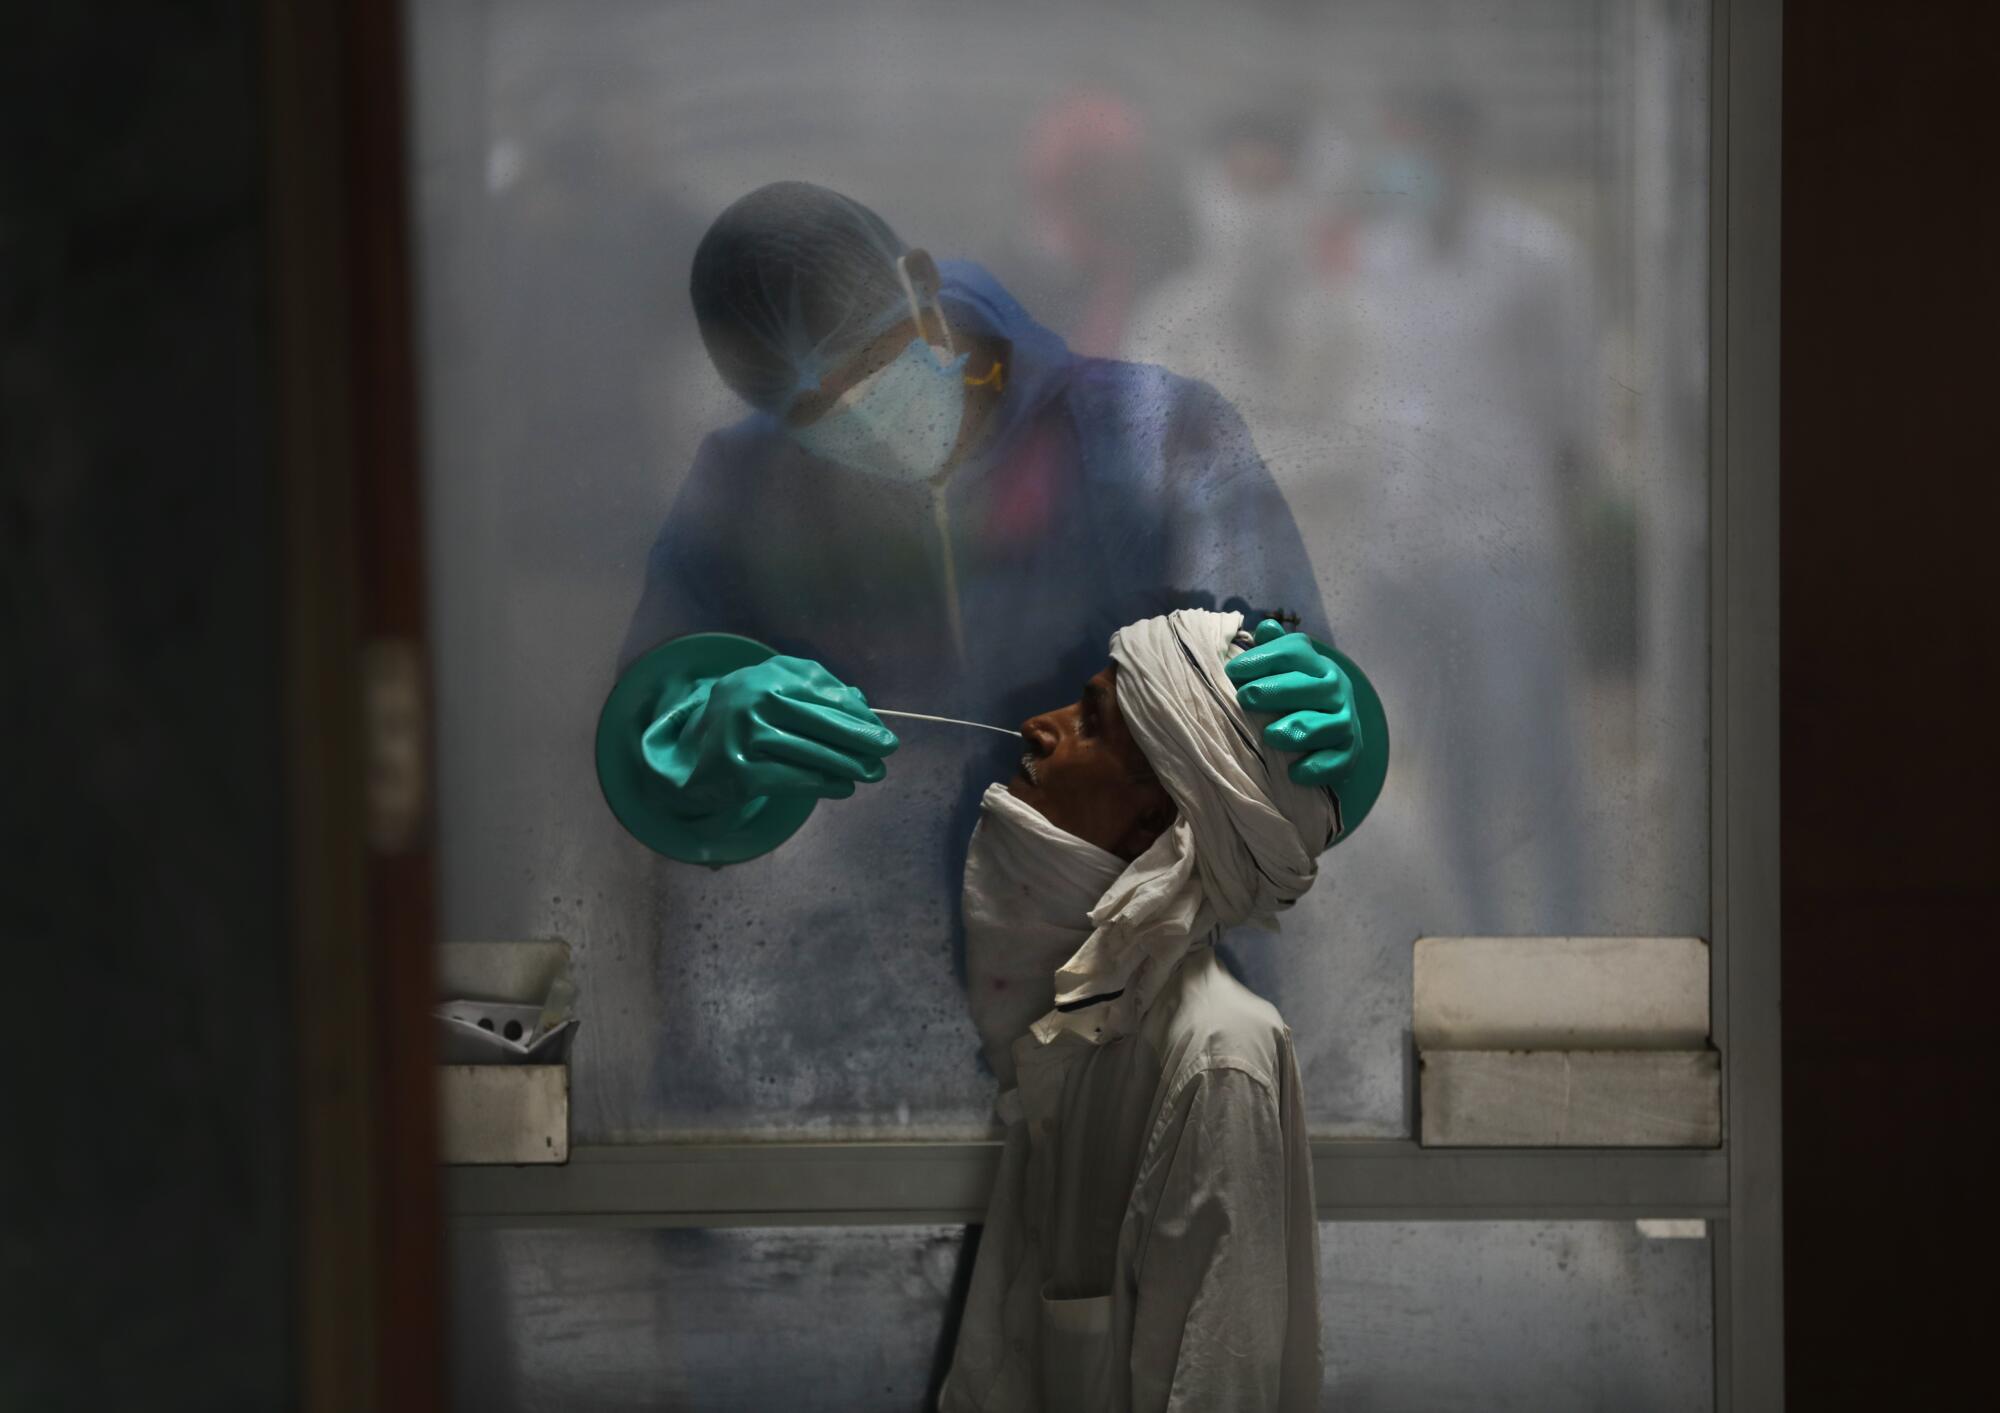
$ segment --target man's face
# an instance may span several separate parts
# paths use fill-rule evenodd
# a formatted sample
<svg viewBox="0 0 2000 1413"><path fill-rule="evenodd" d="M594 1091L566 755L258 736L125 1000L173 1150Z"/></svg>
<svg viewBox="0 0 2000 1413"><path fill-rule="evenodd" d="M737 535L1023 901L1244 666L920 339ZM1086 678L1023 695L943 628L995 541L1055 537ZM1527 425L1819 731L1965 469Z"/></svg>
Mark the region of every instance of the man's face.
<svg viewBox="0 0 2000 1413"><path fill-rule="evenodd" d="M1176 812L1172 799L1158 781L1118 710L1115 663L1089 679L1078 702L1031 718L1021 728L1027 750L1007 789L1059 828L1128 861L1137 858L1171 824Z"/></svg>

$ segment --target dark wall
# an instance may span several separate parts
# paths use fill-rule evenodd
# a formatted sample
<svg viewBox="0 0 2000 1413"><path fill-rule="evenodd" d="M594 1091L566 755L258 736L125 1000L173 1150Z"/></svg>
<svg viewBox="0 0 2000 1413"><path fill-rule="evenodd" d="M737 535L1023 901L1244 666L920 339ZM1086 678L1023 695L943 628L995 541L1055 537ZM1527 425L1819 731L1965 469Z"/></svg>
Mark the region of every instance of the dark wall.
<svg viewBox="0 0 2000 1413"><path fill-rule="evenodd" d="M274 485L265 380L256 6L208 1L64 4L9 7L0 42L0 736L0 1003L8 1061L0 1155L0 1409L270 1409L288 1405L290 1376L288 930L283 910Z"/></svg>
<svg viewBox="0 0 2000 1413"><path fill-rule="evenodd" d="M1793 0L1785 16L1782 587L1784 1133L1788 1376L1793 1410L1959 1408L1988 1380L1992 1313L1990 1125L1995 1106L1991 1067L2000 925L2000 451L1994 423L2000 340L1996 279L1994 64L2000 45L1991 5L1959 0L1902 8Z"/></svg>

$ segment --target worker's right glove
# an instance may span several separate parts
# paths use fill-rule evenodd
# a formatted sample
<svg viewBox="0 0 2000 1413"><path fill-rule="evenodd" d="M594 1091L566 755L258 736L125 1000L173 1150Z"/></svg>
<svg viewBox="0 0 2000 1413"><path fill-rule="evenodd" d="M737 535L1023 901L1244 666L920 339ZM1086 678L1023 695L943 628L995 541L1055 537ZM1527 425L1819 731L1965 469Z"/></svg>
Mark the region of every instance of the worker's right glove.
<svg viewBox="0 0 2000 1413"><path fill-rule="evenodd" d="M1237 701L1245 711L1276 715L1262 730L1263 741L1273 749L1300 755L1288 768L1290 778L1301 785L1326 787L1338 794L1360 759L1364 745L1362 728L1354 707L1353 687L1339 665L1303 632L1288 632L1277 620L1265 619L1256 626L1253 647L1225 663L1224 672L1237 687Z"/></svg>
<svg viewBox="0 0 2000 1413"><path fill-rule="evenodd" d="M675 789L674 811L694 820L734 812L760 797L798 795L841 799L853 794L856 782L877 782L886 774L882 758L897 749L900 740L869 709L860 691L844 685L813 660L779 656L698 683L686 697L668 706L643 733L642 752L650 768Z"/></svg>

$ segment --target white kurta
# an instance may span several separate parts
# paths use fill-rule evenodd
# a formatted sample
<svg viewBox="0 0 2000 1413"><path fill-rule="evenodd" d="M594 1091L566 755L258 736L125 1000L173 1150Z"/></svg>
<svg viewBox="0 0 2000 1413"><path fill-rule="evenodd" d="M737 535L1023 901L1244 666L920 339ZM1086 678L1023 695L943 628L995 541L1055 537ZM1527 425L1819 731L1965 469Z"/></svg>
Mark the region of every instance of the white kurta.
<svg viewBox="0 0 2000 1413"><path fill-rule="evenodd" d="M1322 1372L1318 1314L1318 1245L1309 1148L1291 1034L1274 1008L1230 977L1207 944L1189 951L1131 1034L1099 1041L1066 1032L1045 1043L1026 1035L1013 1046L1019 1086L1001 1097L1007 1137L949 1376L939 1406L943 1413L1111 1413L1289 1413L1318 1407Z"/></svg>

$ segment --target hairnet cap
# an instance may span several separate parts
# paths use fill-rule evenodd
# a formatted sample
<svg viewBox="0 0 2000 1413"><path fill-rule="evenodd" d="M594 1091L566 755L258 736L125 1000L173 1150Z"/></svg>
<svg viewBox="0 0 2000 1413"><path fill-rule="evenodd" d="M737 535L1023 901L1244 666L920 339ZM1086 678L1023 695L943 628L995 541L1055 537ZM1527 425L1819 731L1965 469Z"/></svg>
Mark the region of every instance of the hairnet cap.
<svg viewBox="0 0 2000 1413"><path fill-rule="evenodd" d="M810 183L788 180L760 187L734 202L715 219L695 252L690 279L691 300L706 350L725 383L754 406L781 415L798 395L818 386L826 374L908 313L908 302L896 262L909 249L881 217L847 196Z"/></svg>

